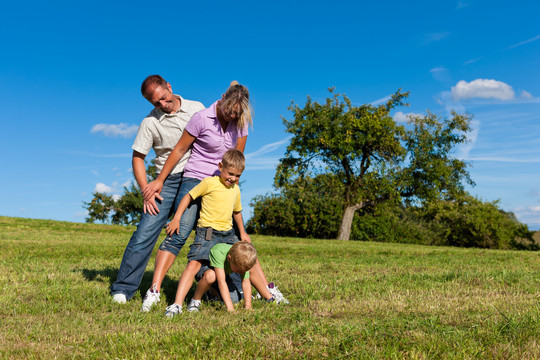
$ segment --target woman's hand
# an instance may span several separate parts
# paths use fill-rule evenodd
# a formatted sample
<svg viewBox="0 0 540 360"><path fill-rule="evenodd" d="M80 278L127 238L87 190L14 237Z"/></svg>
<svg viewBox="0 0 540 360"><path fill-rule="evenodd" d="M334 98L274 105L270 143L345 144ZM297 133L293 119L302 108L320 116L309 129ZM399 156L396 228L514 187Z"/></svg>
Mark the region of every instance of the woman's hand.
<svg viewBox="0 0 540 360"><path fill-rule="evenodd" d="M161 181L157 179L147 184L142 190L143 195L145 201L152 202L154 201L154 198L159 198L157 199L163 200L163 198L159 195L163 187L163 182L161 182Z"/></svg>

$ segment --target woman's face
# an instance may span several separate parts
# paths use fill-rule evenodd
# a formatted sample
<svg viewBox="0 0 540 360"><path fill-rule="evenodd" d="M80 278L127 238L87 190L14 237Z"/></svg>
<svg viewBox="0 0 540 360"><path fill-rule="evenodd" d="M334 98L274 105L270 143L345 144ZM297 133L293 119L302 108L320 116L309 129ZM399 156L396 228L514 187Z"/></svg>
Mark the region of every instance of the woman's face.
<svg viewBox="0 0 540 360"><path fill-rule="evenodd" d="M228 122L239 119L242 115L242 111L241 106L237 103L231 108L233 109L222 108L220 105L218 108L218 112L221 118L228 123Z"/></svg>

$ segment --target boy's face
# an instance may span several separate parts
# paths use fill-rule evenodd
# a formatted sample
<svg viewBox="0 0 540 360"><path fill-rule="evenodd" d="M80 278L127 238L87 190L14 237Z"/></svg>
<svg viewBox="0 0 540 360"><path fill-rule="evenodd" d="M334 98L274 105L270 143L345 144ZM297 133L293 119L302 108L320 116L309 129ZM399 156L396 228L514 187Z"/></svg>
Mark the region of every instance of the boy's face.
<svg viewBox="0 0 540 360"><path fill-rule="evenodd" d="M237 266L233 260L231 260L231 256L229 255L228 254L227 259L229 262L231 269L232 272L237 273L243 274L244 273L249 270L247 270L243 269Z"/></svg>
<svg viewBox="0 0 540 360"><path fill-rule="evenodd" d="M226 187L231 187L238 182L239 179L242 174L243 170L238 169L234 167L225 167L220 163L218 167L219 167L220 173L220 177L223 181Z"/></svg>

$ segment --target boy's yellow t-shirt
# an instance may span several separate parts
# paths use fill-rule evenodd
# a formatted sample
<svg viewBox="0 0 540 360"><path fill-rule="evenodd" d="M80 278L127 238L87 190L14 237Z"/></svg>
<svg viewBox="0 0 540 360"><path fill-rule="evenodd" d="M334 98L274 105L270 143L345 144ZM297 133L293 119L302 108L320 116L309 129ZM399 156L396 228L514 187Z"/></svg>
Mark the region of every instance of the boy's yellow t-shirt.
<svg viewBox="0 0 540 360"><path fill-rule="evenodd" d="M189 192L190 196L194 199L202 196L201 204L200 217L198 223L198 227L211 227L216 230L221 231L229 231L232 227L232 218L233 212L240 212L242 209L240 192L239 188L236 184L229 188L225 186L222 180L219 176L214 176L205 178Z"/></svg>

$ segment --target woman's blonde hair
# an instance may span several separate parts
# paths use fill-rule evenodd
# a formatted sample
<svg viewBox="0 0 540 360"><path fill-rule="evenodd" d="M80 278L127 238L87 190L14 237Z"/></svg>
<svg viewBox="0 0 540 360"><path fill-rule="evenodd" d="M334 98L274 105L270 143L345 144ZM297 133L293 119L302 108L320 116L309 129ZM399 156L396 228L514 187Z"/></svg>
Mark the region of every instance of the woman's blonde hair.
<svg viewBox="0 0 540 360"><path fill-rule="evenodd" d="M229 87L221 100L220 107L224 110L229 112L233 110L234 105L238 104L241 108L242 112L241 116L237 119L237 129L243 129L247 125L252 126L253 122L252 117L253 110L251 104L249 100L249 91L245 86L241 85L236 81L232 81Z"/></svg>
<svg viewBox="0 0 540 360"><path fill-rule="evenodd" d="M246 241L237 241L231 248L228 253L231 257L231 262L236 266L244 271L248 271L255 265L257 258L257 253L253 245Z"/></svg>

